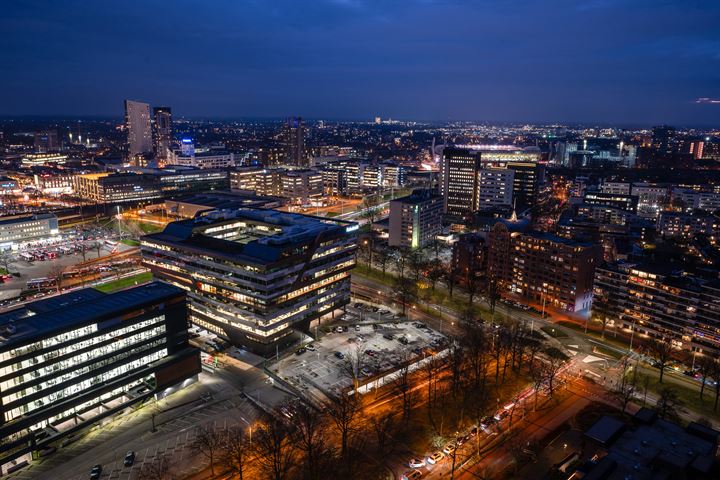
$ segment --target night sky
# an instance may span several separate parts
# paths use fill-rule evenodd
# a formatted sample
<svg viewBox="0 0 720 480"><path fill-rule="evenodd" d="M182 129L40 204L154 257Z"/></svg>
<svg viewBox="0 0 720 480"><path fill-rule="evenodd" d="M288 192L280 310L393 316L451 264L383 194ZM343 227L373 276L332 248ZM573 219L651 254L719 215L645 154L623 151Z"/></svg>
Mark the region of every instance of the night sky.
<svg viewBox="0 0 720 480"><path fill-rule="evenodd" d="M211 117L278 117L296 114L311 118L368 120L377 115L401 119L611 123L621 125L661 123L720 126L720 103L696 102L698 98L720 99L720 1L608 0L473 0L323 0L131 1L73 0L53 1L3 0L0 4L0 115L122 115L122 99L129 98L172 107L177 115Z"/></svg>

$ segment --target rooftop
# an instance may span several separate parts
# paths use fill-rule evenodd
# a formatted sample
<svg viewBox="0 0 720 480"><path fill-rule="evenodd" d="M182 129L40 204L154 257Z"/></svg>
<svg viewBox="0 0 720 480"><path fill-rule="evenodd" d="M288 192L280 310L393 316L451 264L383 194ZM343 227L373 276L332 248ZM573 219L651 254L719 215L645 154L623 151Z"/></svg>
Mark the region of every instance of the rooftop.
<svg viewBox="0 0 720 480"><path fill-rule="evenodd" d="M241 257L246 261L262 264L280 260L285 252L293 249L302 244L318 240L321 235L332 234L345 234L357 231L358 225L352 222L259 208L238 208L206 212L192 219L170 223L162 232L149 235L143 238L204 250L216 256Z"/></svg>
<svg viewBox="0 0 720 480"><path fill-rule="evenodd" d="M4 217L0 218L0 225L5 225L30 221L35 220L39 220L53 218L57 217L51 213L44 213L42 214L36 214L20 215L9 217Z"/></svg>
<svg viewBox="0 0 720 480"><path fill-rule="evenodd" d="M0 314L0 349L17 346L41 339L53 332L62 332L81 325L103 320L109 315L143 306L147 303L177 295L183 291L168 284L157 282L110 294L103 293L91 288L87 288L26 304L10 311Z"/></svg>

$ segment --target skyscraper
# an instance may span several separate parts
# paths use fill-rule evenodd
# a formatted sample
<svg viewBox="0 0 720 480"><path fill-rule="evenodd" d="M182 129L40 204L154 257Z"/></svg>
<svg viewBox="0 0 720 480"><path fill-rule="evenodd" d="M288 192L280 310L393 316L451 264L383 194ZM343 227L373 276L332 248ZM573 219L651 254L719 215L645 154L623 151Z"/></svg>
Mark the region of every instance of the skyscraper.
<svg viewBox="0 0 720 480"><path fill-rule="evenodd" d="M130 100L125 100L125 121L128 134L128 152L130 157L132 157L153 151L150 109L149 104Z"/></svg>
<svg viewBox="0 0 720 480"><path fill-rule="evenodd" d="M304 140L305 128L303 119L300 117L289 117L286 122L284 128L284 138L286 154L286 163L298 166L308 166L308 162L305 153Z"/></svg>
<svg viewBox="0 0 720 480"><path fill-rule="evenodd" d="M170 107L161 107L153 107L153 127L155 155L158 159L166 159L172 143L172 115Z"/></svg>
<svg viewBox="0 0 720 480"><path fill-rule="evenodd" d="M652 133L652 145L659 153L667 153L673 150L675 138L675 128L667 125L653 126Z"/></svg>
<svg viewBox="0 0 720 480"><path fill-rule="evenodd" d="M444 148L442 157L440 175L440 192L443 197L445 214L453 221L463 221L476 209L477 201L477 191L478 173L481 163L481 152L460 148Z"/></svg>

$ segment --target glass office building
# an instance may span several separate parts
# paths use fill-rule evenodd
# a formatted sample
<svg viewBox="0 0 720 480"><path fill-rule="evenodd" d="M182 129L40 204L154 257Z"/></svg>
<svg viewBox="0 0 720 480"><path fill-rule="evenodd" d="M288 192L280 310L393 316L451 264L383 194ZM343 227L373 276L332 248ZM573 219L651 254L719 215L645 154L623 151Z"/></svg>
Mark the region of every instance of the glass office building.
<svg viewBox="0 0 720 480"><path fill-rule="evenodd" d="M310 331L310 322L331 314L348 303L350 296L350 272L355 264L356 236L358 225L351 222L264 209L242 208L209 212L192 219L171 223L161 232L143 237L141 244L143 264L152 270L156 277L185 289L188 293L191 322L261 354L274 354L277 348L293 343L293 330Z"/></svg>
<svg viewBox="0 0 720 480"><path fill-rule="evenodd" d="M152 283L112 294L105 294L89 288L30 303L0 315L0 439L0 463L3 473L31 459L36 452L55 445L63 437L96 424L105 418L121 414L129 407L153 396L161 397L194 381L200 371L199 351L188 344L187 313L184 293L175 287L159 282Z"/></svg>

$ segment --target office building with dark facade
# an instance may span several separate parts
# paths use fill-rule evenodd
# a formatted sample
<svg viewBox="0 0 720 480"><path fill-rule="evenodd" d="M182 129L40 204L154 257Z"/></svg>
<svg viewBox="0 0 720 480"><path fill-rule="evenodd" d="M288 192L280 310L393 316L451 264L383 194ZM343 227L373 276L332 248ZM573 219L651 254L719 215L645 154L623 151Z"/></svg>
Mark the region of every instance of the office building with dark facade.
<svg viewBox="0 0 720 480"><path fill-rule="evenodd" d="M143 237L141 242L142 262L159 278L186 290L189 298L190 321L231 341L263 354L269 354L294 341L294 329L309 331L310 322L331 314L348 303L350 296L350 270L355 266L356 234L359 226L355 223L263 209L242 208L235 210L221 210L205 213L191 220L178 221L168 225L164 231Z"/></svg>
<svg viewBox="0 0 720 480"><path fill-rule="evenodd" d="M654 263L615 262L602 265L596 269L595 275L593 317L601 322L613 324L627 333L635 335L638 343L652 338L664 339L680 350L716 355L720 353L720 281L716 278L704 278L691 272L674 269L666 265Z"/></svg>
<svg viewBox="0 0 720 480"><path fill-rule="evenodd" d="M490 279L496 282L497 292L502 296L517 297L534 304L569 312L578 312L589 311L593 300L593 280L596 266L602 258L602 249L600 245L578 242L546 233L528 231L526 222L499 221L495 224L489 233L488 270Z"/></svg>
<svg viewBox="0 0 720 480"><path fill-rule="evenodd" d="M109 295L89 288L30 303L0 315L0 439L0 465L3 473L31 459L34 452L56 445L62 438L96 424L109 417L120 415L129 407L155 395L160 398L196 380L200 369L199 351L188 344L187 310L183 291L170 285L155 282Z"/></svg>
<svg viewBox="0 0 720 480"><path fill-rule="evenodd" d="M440 192L444 199L446 217L453 222L465 222L476 211L485 206L494 206L511 201L520 209L532 207L541 200L542 187L544 183L544 166L536 161L538 157L536 153L504 146L481 146L466 148L444 148L440 168ZM503 172L502 176L496 175L492 182L487 183L487 179L492 172L499 174ZM505 190L511 182L512 190ZM498 181L503 185L495 185Z"/></svg>
<svg viewBox="0 0 720 480"><path fill-rule="evenodd" d="M477 208L477 196L478 174L481 167L481 152L460 148L444 148L440 171L440 190L444 203L444 211L448 219L457 222L464 222Z"/></svg>

